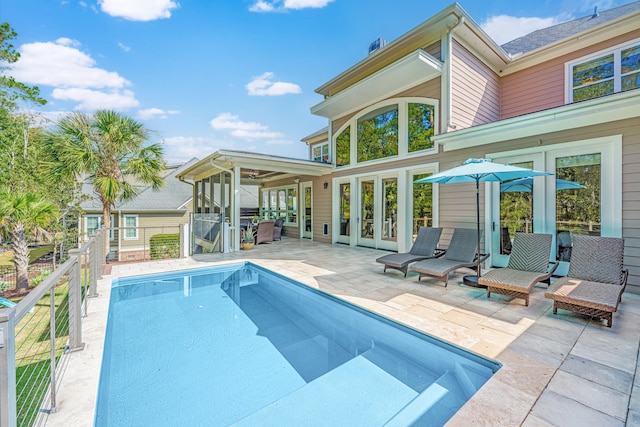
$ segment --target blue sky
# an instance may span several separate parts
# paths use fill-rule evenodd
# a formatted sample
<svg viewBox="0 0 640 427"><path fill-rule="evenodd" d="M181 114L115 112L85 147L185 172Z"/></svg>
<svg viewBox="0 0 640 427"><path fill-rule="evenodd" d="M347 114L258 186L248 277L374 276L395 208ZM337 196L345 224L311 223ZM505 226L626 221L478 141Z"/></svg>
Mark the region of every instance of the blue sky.
<svg viewBox="0 0 640 427"><path fill-rule="evenodd" d="M300 139L327 125L326 119L310 114L310 108L323 100L314 90L366 57L369 44L379 37L392 41L450 5L451 1L430 0L172 0L0 0L0 22L8 22L19 35L13 46L21 53L21 58L9 72L20 81L39 87L48 104L37 109L44 117L54 119L69 111L91 112L103 108L116 110L139 120L154 132L154 141L164 142L167 161L171 163L205 156L218 149L237 149L300 158L307 158L307 149ZM604 10L631 2L627 0L587 0L523 1L459 0L460 5L500 44L537 29L592 13L594 6Z"/></svg>

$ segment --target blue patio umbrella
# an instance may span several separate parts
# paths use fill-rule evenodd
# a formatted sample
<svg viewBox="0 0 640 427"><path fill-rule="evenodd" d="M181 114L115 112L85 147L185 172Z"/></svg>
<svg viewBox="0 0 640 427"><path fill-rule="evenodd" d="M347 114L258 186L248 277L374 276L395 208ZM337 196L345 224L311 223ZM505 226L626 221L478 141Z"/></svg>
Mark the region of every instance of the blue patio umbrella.
<svg viewBox="0 0 640 427"><path fill-rule="evenodd" d="M533 180L532 176L527 178L523 178L501 183L500 188L500 192L531 192L533 185ZM586 188L585 186L579 183L574 181L564 180L556 178L556 191L571 189Z"/></svg>
<svg viewBox="0 0 640 427"><path fill-rule="evenodd" d="M500 182L529 177L551 175L551 173L492 162L492 159L472 159L467 160L461 165L445 171L415 181L415 183L432 183L445 184L468 183L475 183L476 191L477 246L480 253L480 227L479 196L479 186L480 182ZM464 276L464 282L466 285L478 287L478 279L480 276L480 258L478 255L476 264L477 276Z"/></svg>

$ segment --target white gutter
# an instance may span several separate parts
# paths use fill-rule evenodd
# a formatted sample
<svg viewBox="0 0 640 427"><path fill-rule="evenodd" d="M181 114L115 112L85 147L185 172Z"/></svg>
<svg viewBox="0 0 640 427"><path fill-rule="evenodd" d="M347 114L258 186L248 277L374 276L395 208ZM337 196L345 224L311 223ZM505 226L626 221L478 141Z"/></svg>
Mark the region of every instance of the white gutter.
<svg viewBox="0 0 640 427"><path fill-rule="evenodd" d="M445 70L446 76L441 83L442 84L443 96L446 100L446 115L445 120L446 126L445 133L449 132L449 128L454 130L458 127L452 122L453 109L452 108L452 95L451 84L452 80L451 76L452 72L452 33L454 31L465 23L465 17L461 16L456 23L449 27L445 37L446 37L446 51Z"/></svg>

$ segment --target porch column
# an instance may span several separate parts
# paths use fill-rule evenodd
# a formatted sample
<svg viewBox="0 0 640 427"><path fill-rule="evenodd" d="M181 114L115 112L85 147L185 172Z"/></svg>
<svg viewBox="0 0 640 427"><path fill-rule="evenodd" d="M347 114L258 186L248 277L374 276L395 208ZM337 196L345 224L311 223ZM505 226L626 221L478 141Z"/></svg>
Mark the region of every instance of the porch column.
<svg viewBox="0 0 640 427"><path fill-rule="evenodd" d="M232 235L232 239L230 247L233 252L239 250L240 240L240 188L241 168L238 166L234 166L232 173L232 187L231 185L232 196L231 203L232 201L231 226L233 227L231 235Z"/></svg>

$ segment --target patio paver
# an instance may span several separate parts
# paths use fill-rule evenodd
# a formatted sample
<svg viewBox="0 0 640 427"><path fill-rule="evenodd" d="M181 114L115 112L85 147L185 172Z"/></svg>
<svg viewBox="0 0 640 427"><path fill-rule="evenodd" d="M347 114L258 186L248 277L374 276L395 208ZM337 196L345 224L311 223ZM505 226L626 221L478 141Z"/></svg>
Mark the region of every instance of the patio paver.
<svg viewBox="0 0 640 427"><path fill-rule="evenodd" d="M612 328L570 312L559 310L558 315L552 315L552 302L543 297L545 287L540 285L533 289L529 308L518 301L500 295L487 300L485 291L461 285L462 276L470 272L463 270L451 277L448 288L427 279L418 284L416 273L409 273L406 278L400 272L390 271L383 274L383 267L374 260L385 252L372 249L315 243L285 237L281 242L257 246L251 251L222 254L198 255L188 259L114 265L111 274L99 282L99 297L89 301L89 317L84 319L85 350L71 354L59 393L59 411L48 416L47 426L92 425L99 364L111 278L197 267L247 260L428 333L499 361L504 365L449 422L450 426L484 425L489 426L579 426L588 425L611 426L640 425L640 381L636 376L640 338L640 295L624 294Z"/></svg>

